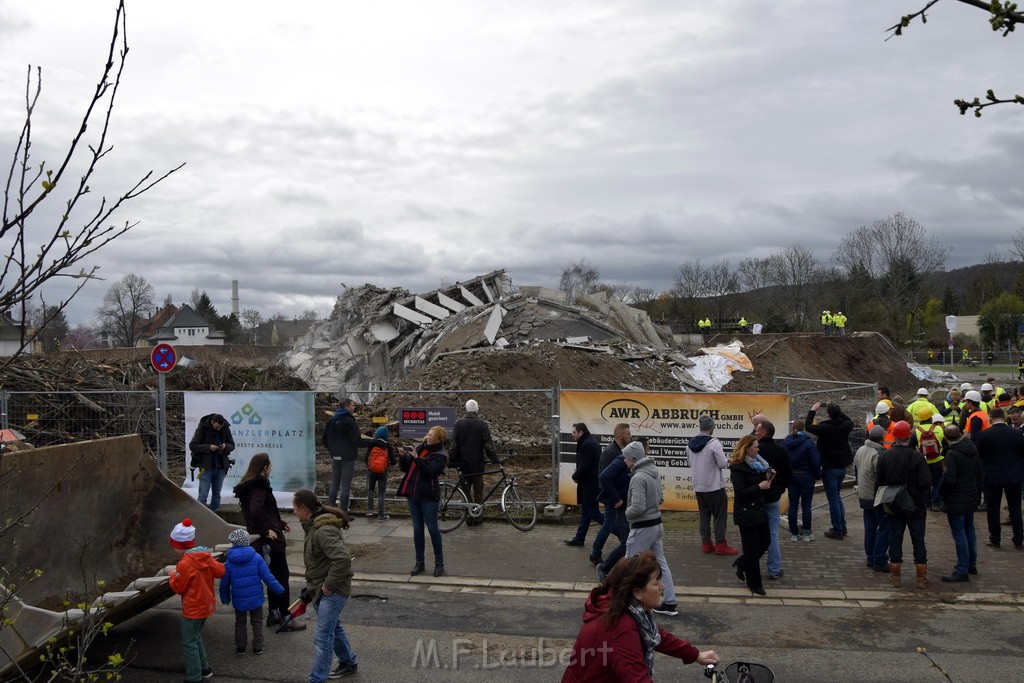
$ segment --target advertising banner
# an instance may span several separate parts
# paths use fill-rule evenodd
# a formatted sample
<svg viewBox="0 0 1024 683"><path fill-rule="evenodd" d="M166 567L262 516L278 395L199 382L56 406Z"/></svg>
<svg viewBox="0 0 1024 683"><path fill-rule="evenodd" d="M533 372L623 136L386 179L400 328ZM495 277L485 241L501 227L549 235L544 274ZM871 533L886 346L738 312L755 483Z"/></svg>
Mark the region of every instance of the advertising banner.
<svg viewBox="0 0 1024 683"><path fill-rule="evenodd" d="M272 465L270 480L279 504L290 508L292 492L302 489L315 489L315 446L314 397L311 392L186 392L184 397L185 411L185 437L186 450L202 417L214 413L222 414L226 419L236 446L231 456L236 462L226 475L221 494L222 504L235 502L232 490L244 473L252 456L261 452L269 453ZM194 481L186 469L185 481L182 487L194 497L198 494L198 469Z"/></svg>
<svg viewBox="0 0 1024 683"><path fill-rule="evenodd" d="M650 455L658 464L663 485L665 510L697 510L690 465L686 457L686 444L699 433L698 419L701 414L709 414L716 422L714 436L722 441L727 457L738 439L752 431L751 417L762 413L776 426L776 439L782 439L788 432L788 398L786 394L642 392L562 391L560 397L559 502L576 505L576 485L570 477L575 468L575 443L571 436L572 424L584 422L603 447L611 443L615 424L628 423L632 435L649 437ZM724 477L732 499L728 472Z"/></svg>

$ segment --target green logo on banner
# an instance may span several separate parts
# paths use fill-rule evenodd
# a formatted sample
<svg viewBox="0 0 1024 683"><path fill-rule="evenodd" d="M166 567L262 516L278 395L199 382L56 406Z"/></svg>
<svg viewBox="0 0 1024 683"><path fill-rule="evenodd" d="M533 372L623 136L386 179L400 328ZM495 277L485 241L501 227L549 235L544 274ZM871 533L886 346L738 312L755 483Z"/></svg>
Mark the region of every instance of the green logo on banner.
<svg viewBox="0 0 1024 683"><path fill-rule="evenodd" d="M231 415L231 419L233 424L237 425L246 422L251 425L257 425L262 424L262 418L256 410L251 404L247 403L241 408Z"/></svg>

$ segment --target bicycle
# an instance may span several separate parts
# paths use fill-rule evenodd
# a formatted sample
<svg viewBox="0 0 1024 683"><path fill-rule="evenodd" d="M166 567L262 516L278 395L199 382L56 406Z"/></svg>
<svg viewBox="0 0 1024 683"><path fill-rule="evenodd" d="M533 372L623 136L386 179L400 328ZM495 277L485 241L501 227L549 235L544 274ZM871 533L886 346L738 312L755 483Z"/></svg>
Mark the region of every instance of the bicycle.
<svg viewBox="0 0 1024 683"><path fill-rule="evenodd" d="M704 677L710 679L715 683L773 683L775 676L773 671L766 666L760 664L745 662L734 662L722 670L718 670L714 664L707 665L704 670Z"/></svg>
<svg viewBox="0 0 1024 683"><path fill-rule="evenodd" d="M460 474L459 480L454 484L448 481L439 481L440 493L440 502L438 514L438 526L443 534L453 531L463 524L468 517L478 518L482 517L484 505L503 484L500 503L503 512L510 523L516 528L522 531L528 531L535 526L537 518L536 502L532 494L505 471L503 464L515 454L511 454L498 462L498 469L475 473L484 475L501 473L501 477L484 495L480 503L470 503L465 493L468 488L468 480L464 474Z"/></svg>

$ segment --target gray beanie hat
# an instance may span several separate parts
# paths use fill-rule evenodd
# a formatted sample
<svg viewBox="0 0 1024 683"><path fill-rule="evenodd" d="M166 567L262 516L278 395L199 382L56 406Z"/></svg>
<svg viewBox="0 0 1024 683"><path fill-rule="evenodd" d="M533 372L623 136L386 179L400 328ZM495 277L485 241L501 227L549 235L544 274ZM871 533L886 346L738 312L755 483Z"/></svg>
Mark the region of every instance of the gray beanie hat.
<svg viewBox="0 0 1024 683"><path fill-rule="evenodd" d="M699 416L698 423L700 431L707 431L715 429L715 423L713 419L709 414L703 414Z"/></svg>
<svg viewBox="0 0 1024 683"><path fill-rule="evenodd" d="M877 443L882 443L884 439L886 432L885 428L879 425L874 425L870 430L868 436L869 439Z"/></svg>
<svg viewBox="0 0 1024 683"><path fill-rule="evenodd" d="M250 537L249 532L245 529L240 528L234 530L229 533L228 538L229 541L232 545L237 547L242 546L250 546Z"/></svg>
<svg viewBox="0 0 1024 683"><path fill-rule="evenodd" d="M622 454L625 459L636 461L645 457L645 452L642 444L638 442L631 442L622 449Z"/></svg>

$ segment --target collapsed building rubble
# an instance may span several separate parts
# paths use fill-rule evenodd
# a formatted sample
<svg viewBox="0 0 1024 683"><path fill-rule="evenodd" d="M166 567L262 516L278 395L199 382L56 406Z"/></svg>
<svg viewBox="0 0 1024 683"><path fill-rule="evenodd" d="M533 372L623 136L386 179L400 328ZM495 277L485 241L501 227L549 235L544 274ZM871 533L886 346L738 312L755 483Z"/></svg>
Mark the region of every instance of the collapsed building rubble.
<svg viewBox="0 0 1024 683"><path fill-rule="evenodd" d="M564 292L540 287L516 287L503 269L424 294L412 294L401 288L385 289L369 284L342 292L329 319L311 328L303 342L286 355L286 364L315 390L327 392L378 391L389 388L414 369L442 357L482 348L497 350L545 341L632 358L658 357L673 366L693 365L675 346L670 331L655 325L646 312L630 307L610 293L600 292L581 296L575 304L566 300Z"/></svg>

